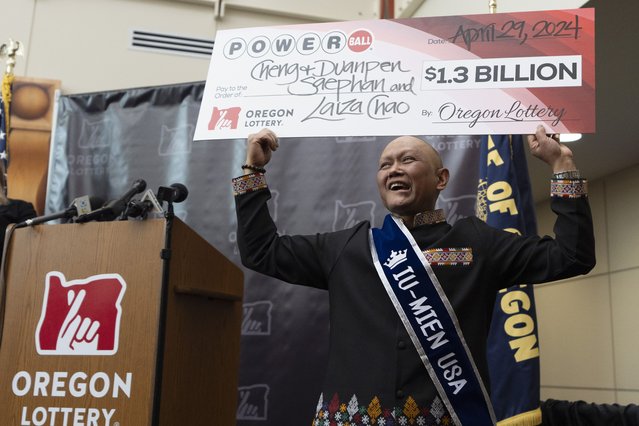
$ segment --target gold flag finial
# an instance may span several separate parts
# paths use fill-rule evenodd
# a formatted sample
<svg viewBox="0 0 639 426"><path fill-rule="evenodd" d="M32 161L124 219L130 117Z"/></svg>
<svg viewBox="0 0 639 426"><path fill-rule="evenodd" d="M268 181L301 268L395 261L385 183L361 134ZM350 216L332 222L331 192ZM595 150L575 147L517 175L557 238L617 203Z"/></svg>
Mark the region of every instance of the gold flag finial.
<svg viewBox="0 0 639 426"><path fill-rule="evenodd" d="M492 14L496 13L497 9L497 0L489 0L489 10L491 14Z"/></svg>
<svg viewBox="0 0 639 426"><path fill-rule="evenodd" d="M6 57L6 65L5 74L13 74L16 62L16 56L24 56L24 51L23 44L10 38L8 43L3 43L0 47L0 58L5 59Z"/></svg>

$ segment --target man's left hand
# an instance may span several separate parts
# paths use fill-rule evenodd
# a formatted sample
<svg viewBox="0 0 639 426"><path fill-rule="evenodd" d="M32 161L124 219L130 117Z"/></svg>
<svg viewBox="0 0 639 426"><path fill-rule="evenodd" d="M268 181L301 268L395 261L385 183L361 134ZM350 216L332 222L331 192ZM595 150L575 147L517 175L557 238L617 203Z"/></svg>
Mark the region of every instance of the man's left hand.
<svg viewBox="0 0 639 426"><path fill-rule="evenodd" d="M558 135L547 135L544 127L539 124L534 135L528 135L528 141L531 153L536 157L549 164L552 168L554 173L576 170L577 169L573 159L572 151L566 146L560 143L558 139Z"/></svg>

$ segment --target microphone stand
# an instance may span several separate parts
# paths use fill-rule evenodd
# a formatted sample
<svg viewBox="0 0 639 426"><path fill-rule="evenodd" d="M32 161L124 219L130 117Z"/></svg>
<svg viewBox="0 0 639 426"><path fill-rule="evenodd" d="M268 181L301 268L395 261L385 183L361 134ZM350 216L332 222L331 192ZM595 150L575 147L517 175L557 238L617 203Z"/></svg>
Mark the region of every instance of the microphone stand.
<svg viewBox="0 0 639 426"><path fill-rule="evenodd" d="M159 420L163 375L163 361L165 346L166 318L168 293L170 270L172 231L174 216L173 202L171 197L161 197L160 202L167 201L167 208L164 214L165 222L165 242L160 254L163 263L162 270L162 275L159 324L158 347L156 357L155 392L153 401L152 420L152 425L155 426L159 425Z"/></svg>
<svg viewBox="0 0 639 426"><path fill-rule="evenodd" d="M0 263L0 348L2 345L3 329L4 325L6 302L6 275L7 249L11 241L14 231L16 228L13 224L9 224L5 232L4 247L0 248L2 251Z"/></svg>

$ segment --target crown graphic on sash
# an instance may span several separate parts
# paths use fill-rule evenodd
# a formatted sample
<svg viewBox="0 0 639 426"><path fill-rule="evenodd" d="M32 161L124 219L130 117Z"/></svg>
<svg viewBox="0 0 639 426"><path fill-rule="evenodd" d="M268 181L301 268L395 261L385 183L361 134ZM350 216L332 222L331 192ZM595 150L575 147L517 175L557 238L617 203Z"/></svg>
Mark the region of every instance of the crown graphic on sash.
<svg viewBox="0 0 639 426"><path fill-rule="evenodd" d="M394 269L398 265L403 262L407 260L407 249L397 251L391 250L391 254L384 264L384 265L390 269Z"/></svg>

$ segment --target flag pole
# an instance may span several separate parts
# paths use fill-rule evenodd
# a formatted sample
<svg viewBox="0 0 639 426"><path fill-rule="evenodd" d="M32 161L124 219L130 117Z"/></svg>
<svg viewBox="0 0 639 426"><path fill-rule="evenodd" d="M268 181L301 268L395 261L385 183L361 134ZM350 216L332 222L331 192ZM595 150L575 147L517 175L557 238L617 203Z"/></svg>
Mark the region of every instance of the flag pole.
<svg viewBox="0 0 639 426"><path fill-rule="evenodd" d="M0 58L6 59L6 66L2 80L2 98L4 103L5 123L7 131L10 127L10 114L11 90L14 79L14 70L16 63L16 56L24 56L24 51L23 44L10 38L8 42L1 45L0 48Z"/></svg>

